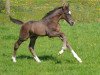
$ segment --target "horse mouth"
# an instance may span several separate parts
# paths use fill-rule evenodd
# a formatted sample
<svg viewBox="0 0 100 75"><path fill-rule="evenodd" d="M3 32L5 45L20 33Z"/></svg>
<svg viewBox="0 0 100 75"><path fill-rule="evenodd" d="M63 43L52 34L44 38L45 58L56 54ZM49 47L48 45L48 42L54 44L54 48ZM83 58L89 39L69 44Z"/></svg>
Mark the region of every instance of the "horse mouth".
<svg viewBox="0 0 100 75"><path fill-rule="evenodd" d="M76 23L73 21L68 23L71 25L69 26L72 26Z"/></svg>

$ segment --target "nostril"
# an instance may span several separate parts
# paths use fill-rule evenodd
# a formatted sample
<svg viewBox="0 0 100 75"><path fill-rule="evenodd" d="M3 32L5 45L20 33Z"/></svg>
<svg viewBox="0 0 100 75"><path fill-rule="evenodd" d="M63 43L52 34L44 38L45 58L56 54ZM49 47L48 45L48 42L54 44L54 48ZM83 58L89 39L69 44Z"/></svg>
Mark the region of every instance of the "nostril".
<svg viewBox="0 0 100 75"><path fill-rule="evenodd" d="M72 24L75 24L74 20L73 22L72 20Z"/></svg>

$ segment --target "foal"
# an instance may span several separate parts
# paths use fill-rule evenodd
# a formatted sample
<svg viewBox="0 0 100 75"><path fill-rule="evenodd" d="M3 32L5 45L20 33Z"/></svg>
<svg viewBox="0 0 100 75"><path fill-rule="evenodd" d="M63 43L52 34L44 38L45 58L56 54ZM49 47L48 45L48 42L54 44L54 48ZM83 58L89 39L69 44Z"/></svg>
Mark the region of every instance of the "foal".
<svg viewBox="0 0 100 75"><path fill-rule="evenodd" d="M37 36L43 36L54 37L58 37L62 40L63 44L61 51L59 51L58 55L59 53L59 55L63 53L64 52L66 48L68 48L76 59L81 63L82 61L74 51L70 45L68 43L66 39L66 37L60 30L59 24L59 20L63 19L67 21L71 26L75 23L74 22L71 16L71 13L69 9L69 5L65 5L67 6L63 6L56 8L45 15L41 20L37 21L29 21L25 23L19 20L15 19L10 16L10 20L15 23L21 25L21 28L19 38L15 44L14 46L14 50L12 58L13 62L16 62L16 52L19 47L22 43L23 42L27 40L29 38L30 38L29 49L34 58L37 62L41 62L37 55L36 54L34 50L34 46L37 38L39 37Z"/></svg>

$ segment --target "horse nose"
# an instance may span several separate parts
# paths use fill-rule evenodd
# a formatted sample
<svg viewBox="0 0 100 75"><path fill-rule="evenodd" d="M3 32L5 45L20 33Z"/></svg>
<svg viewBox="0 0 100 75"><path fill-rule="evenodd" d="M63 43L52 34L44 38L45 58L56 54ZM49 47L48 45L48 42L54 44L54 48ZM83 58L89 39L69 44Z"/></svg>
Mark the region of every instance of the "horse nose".
<svg viewBox="0 0 100 75"><path fill-rule="evenodd" d="M74 20L72 23L75 24Z"/></svg>
<svg viewBox="0 0 100 75"><path fill-rule="evenodd" d="M72 20L71 25L74 25L76 23L73 21Z"/></svg>

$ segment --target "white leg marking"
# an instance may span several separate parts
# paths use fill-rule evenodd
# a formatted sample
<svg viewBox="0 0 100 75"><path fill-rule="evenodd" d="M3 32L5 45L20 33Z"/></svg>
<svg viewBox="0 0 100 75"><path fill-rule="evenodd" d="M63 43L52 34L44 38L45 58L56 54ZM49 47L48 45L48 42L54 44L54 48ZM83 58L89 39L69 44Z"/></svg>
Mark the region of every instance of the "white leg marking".
<svg viewBox="0 0 100 75"><path fill-rule="evenodd" d="M82 61L79 57L74 51L75 50L71 50L71 52L76 59L81 63L82 63Z"/></svg>
<svg viewBox="0 0 100 75"><path fill-rule="evenodd" d="M61 55L64 51L65 50L60 50L62 51L59 51L58 55Z"/></svg>
<svg viewBox="0 0 100 75"><path fill-rule="evenodd" d="M12 56L13 63L14 62L16 62L16 57Z"/></svg>
<svg viewBox="0 0 100 75"><path fill-rule="evenodd" d="M39 64L41 62L39 58L36 56L34 58Z"/></svg>
<svg viewBox="0 0 100 75"><path fill-rule="evenodd" d="M61 51L59 51L58 55L61 55L64 51L66 48L64 47L62 47Z"/></svg>

